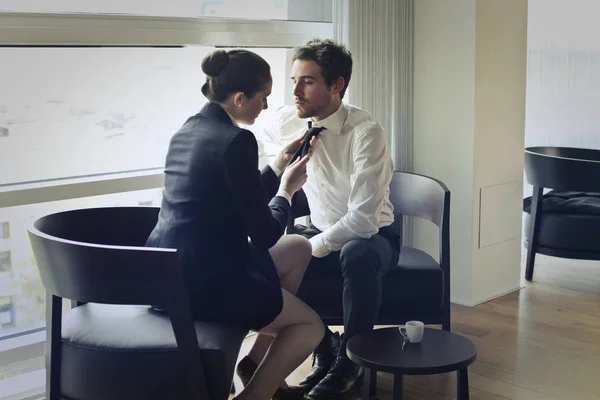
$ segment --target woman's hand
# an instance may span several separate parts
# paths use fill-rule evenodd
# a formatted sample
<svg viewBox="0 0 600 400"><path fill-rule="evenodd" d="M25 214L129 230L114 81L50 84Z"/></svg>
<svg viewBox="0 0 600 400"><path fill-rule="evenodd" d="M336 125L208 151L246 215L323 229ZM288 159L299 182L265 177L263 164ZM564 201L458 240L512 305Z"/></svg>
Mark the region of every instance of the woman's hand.
<svg viewBox="0 0 600 400"><path fill-rule="evenodd" d="M287 167L281 177L280 189L288 193L290 197L294 195L305 184L307 179L306 166L310 159L310 155L308 153L305 157L299 158Z"/></svg>
<svg viewBox="0 0 600 400"><path fill-rule="evenodd" d="M306 135L308 131L307 129L300 137L287 144L277 155L273 161L275 165L280 171L284 171L291 158L299 148ZM317 140L318 140L318 136L316 136L311 139L309 152L308 155L312 156L313 151Z"/></svg>

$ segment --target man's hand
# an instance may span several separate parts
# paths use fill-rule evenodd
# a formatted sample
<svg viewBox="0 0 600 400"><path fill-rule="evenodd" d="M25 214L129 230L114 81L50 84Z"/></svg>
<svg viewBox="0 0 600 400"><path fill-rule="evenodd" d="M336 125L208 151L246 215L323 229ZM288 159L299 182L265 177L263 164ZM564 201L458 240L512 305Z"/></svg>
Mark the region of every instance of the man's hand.
<svg viewBox="0 0 600 400"><path fill-rule="evenodd" d="M308 130L305 130L301 136L289 143L278 153L273 162L280 171L284 171L292 157L298 149L306 136ZM318 139L318 136L314 136L311 140L308 156L312 156L315 144Z"/></svg>

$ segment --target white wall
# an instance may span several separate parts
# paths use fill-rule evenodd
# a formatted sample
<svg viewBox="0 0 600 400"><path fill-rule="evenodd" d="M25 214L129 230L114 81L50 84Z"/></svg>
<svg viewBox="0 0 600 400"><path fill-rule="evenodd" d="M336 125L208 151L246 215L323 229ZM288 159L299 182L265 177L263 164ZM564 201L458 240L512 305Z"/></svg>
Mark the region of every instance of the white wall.
<svg viewBox="0 0 600 400"><path fill-rule="evenodd" d="M519 288L521 265L521 232L523 161L525 114L526 63L527 47L527 0L478 0L476 6L477 22L476 26L475 157L474 169L473 210L474 230L479 232L478 239L473 241L473 258L471 303L475 304Z"/></svg>
<svg viewBox="0 0 600 400"><path fill-rule="evenodd" d="M451 287L452 301L468 305L471 296L472 236L473 179L474 113L475 35L475 0L454 0L450 2L435 0L419 0L415 2L414 39L414 154L413 159L414 171L440 179L451 189ZM438 238L436 230L432 225L415 221L415 230L413 234L414 245L432 254L437 254Z"/></svg>
<svg viewBox="0 0 600 400"><path fill-rule="evenodd" d="M451 298L454 303L473 305L519 288L520 274L521 207L525 97L527 2L523 0L454 0L450 2L434 0L415 1L415 50L414 159L415 171L441 179L451 189ZM416 246L434 252L438 241L432 227L416 224L415 240Z"/></svg>

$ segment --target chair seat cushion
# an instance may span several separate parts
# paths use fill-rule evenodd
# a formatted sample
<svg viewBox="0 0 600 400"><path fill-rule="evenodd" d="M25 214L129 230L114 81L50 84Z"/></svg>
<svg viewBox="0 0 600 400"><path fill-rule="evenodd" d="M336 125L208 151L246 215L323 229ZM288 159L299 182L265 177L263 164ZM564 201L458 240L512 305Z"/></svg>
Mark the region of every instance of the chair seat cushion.
<svg viewBox="0 0 600 400"><path fill-rule="evenodd" d="M64 315L62 333L63 341L62 350L61 383L62 392L65 397L76 399L169 399L186 397L184 376L171 323L169 317L144 306L86 304L75 308ZM213 323L195 322L196 330L205 370L208 389L212 399L227 399L233 373L239 350L247 331L226 327Z"/></svg>
<svg viewBox="0 0 600 400"><path fill-rule="evenodd" d="M398 264L383 277L383 286L382 301L378 320L389 320L398 315L439 314L442 309L444 290L442 269L436 261L428 254L418 249L407 247L402 247ZM316 311L323 319L339 319L342 315L342 304L343 278L340 270L324 269L315 268L312 263L306 272L304 281L297 295Z"/></svg>
<svg viewBox="0 0 600 400"><path fill-rule="evenodd" d="M571 191L557 191L553 190L543 195L542 202L542 207L545 213L555 213L574 214L600 216L600 193L579 192ZM523 206L523 210L527 213L531 214L532 195L524 199Z"/></svg>
<svg viewBox="0 0 600 400"><path fill-rule="evenodd" d="M600 236L600 215L594 215L542 212L541 214L537 244L544 247L556 249L596 253L600 253L600 242L598 239ZM530 234L531 220L530 214L526 214L525 226L526 228L525 237L529 238Z"/></svg>

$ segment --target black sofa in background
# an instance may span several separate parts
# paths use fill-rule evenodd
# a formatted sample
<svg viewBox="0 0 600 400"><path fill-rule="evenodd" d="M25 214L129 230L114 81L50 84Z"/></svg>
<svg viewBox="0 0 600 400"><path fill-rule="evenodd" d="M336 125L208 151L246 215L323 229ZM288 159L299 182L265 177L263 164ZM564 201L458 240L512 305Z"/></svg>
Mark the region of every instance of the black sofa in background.
<svg viewBox="0 0 600 400"><path fill-rule="evenodd" d="M600 260L600 150L566 147L539 146L525 148L525 171L526 179L533 187L533 196L524 199L523 210L526 214L525 221L525 237L524 244L527 248L526 272L524 277L532 282L536 253L563 258ZM551 190L544 194L545 188Z"/></svg>

